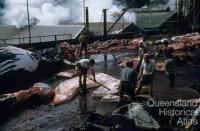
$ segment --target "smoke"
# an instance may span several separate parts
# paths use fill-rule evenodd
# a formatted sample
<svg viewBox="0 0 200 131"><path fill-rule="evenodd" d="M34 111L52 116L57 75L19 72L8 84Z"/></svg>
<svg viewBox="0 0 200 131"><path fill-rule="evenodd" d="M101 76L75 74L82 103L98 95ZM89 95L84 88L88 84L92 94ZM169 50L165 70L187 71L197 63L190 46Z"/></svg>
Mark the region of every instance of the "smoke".
<svg viewBox="0 0 200 131"><path fill-rule="evenodd" d="M102 10L104 9L108 9L107 12L108 21L111 22L115 21L120 15L121 13L122 15L122 9L125 7L117 6L118 5L113 3L116 3L115 0L86 0L86 6L90 7L89 8L90 14L90 21L94 22L98 22L101 21L102 23L102 16L103 18ZM125 22L132 22L136 23L136 14L133 12L126 12L122 18ZM118 15L113 16L113 14L114 14L117 13Z"/></svg>
<svg viewBox="0 0 200 131"><path fill-rule="evenodd" d="M29 11L30 19L37 20L32 23L35 23L41 25L56 25L63 21L76 22L83 22L83 0L29 0ZM6 6L4 12L5 12L4 17L7 21L7 24L16 25L17 29L25 26L28 24L27 11L27 0L5 0L5 4ZM85 0L85 6L89 7L89 18L91 22L97 22L102 21L103 16L102 15L102 9L108 9L108 21L110 22L115 20L117 18L112 16L112 13L117 12L120 14L122 11L122 7L118 7L118 6L113 4L113 0ZM136 21L136 17L134 13L127 12L124 16L125 23L126 22L134 22Z"/></svg>
<svg viewBox="0 0 200 131"><path fill-rule="evenodd" d="M167 6L171 9L169 10L176 10L176 1L178 0L168 0Z"/></svg>
<svg viewBox="0 0 200 131"><path fill-rule="evenodd" d="M137 17L136 19L136 14L133 12L127 12L126 14L125 12L124 18L126 22L131 22L136 23Z"/></svg>
<svg viewBox="0 0 200 131"><path fill-rule="evenodd" d="M112 6L108 11L108 21L111 22L115 21L123 12L122 9L124 7ZM136 14L133 12L126 12L121 19L121 21L128 22L129 22L132 23L130 22L136 23L137 17L136 19Z"/></svg>
<svg viewBox="0 0 200 131"><path fill-rule="evenodd" d="M29 9L30 19L38 19L40 25L54 25L59 23L59 21L68 20L70 20L71 16L71 14L69 8L66 8L61 5L55 5L57 4L53 1L55 0L29 0ZM19 28L24 26L27 25L27 5L26 0L6 0L5 4L6 6L5 10L5 14L4 16L6 20L8 20L7 24L15 25Z"/></svg>

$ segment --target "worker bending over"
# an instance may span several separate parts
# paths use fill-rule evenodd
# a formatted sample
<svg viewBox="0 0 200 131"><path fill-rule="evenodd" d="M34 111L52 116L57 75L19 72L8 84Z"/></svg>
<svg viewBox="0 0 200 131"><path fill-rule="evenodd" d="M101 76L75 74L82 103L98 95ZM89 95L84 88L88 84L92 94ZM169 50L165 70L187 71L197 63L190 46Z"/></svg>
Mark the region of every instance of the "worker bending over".
<svg viewBox="0 0 200 131"><path fill-rule="evenodd" d="M133 68L133 62L128 61L127 63L126 61L126 66L123 70L122 68L121 76L121 80L119 90L120 97L120 101L122 101L124 93L125 94L129 95L132 99L133 99L135 95L134 91L137 80L137 74L135 70Z"/></svg>
<svg viewBox="0 0 200 131"><path fill-rule="evenodd" d="M84 49L85 53L85 58L87 58L87 39L88 39L86 35L82 32L81 33L81 34L79 38L80 48L80 52L79 56L81 59L82 55L82 52Z"/></svg>
<svg viewBox="0 0 200 131"><path fill-rule="evenodd" d="M168 45L168 41L166 39L164 42L164 46L166 47L164 47L162 52L164 57L165 67L165 73L168 78L170 82L169 81L169 85L172 89L174 87L175 75L175 62L173 56L174 51L172 47L171 49Z"/></svg>
<svg viewBox="0 0 200 131"><path fill-rule="evenodd" d="M87 77L87 73L88 69L91 69L92 71L92 73L94 81L96 81L94 68L95 62L93 59L82 59L75 63L76 68L79 78L79 85L81 93L86 94L87 92L86 86L87 87L86 81ZM82 80L82 76L83 78L83 83Z"/></svg>
<svg viewBox="0 0 200 131"><path fill-rule="evenodd" d="M137 91L136 93L137 95L140 91L141 87L145 85L149 85L150 86L149 91L149 95L152 96L153 80L155 70L155 66L154 62L150 59L151 56L149 54L145 54L144 57L144 61L142 61L142 63L139 75L139 79L141 79L138 90Z"/></svg>

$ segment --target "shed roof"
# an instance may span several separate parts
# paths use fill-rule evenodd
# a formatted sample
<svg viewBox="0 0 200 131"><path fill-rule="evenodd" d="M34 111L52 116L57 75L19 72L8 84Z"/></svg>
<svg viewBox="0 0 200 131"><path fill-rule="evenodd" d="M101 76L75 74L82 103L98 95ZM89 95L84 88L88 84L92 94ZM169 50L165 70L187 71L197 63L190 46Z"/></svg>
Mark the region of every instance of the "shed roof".
<svg viewBox="0 0 200 131"><path fill-rule="evenodd" d="M136 25L137 25L144 28L159 28L173 16L177 13L173 11L167 11L165 12L151 12L153 13L147 12L137 12L137 18Z"/></svg>
<svg viewBox="0 0 200 131"><path fill-rule="evenodd" d="M89 24L89 30L96 33L100 33L104 32L103 22L92 22L90 23ZM113 34L111 33L117 32L123 29L129 25L131 23L127 23L120 22L116 23L114 27L107 33L109 34ZM65 25L69 24L80 25L84 25L84 23L72 23L62 22L64 23L60 23ZM115 23L113 22L107 22L107 30Z"/></svg>
<svg viewBox="0 0 200 131"><path fill-rule="evenodd" d="M35 25L37 26L33 26L29 29L31 29L31 37L36 37L31 39L31 41L34 43L39 42L39 36L44 36L40 38L44 39L41 41L53 41L55 38L55 35L59 35L57 37L56 36L57 40L67 39L71 39L69 38L75 39L84 28L84 26L80 25ZM27 27L21 29L17 29L15 26L11 25L0 25L0 39L4 39L19 38L29 37L29 32ZM6 43L11 44L16 44L21 43L19 39L12 39L14 40L10 40ZM28 38L25 38L24 43L28 42Z"/></svg>

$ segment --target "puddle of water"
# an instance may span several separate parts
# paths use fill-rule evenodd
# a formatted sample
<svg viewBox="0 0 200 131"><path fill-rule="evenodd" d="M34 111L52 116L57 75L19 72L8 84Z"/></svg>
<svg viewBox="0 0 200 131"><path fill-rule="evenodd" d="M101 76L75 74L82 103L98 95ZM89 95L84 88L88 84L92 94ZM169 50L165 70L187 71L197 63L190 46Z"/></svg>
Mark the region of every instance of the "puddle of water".
<svg viewBox="0 0 200 131"><path fill-rule="evenodd" d="M107 61L114 61L115 59L113 56L113 54L115 54L114 55L116 58L128 56L132 56L135 55L135 51L121 51L119 52L114 52L116 53L110 54L112 53L106 53L91 55L90 58L94 59L96 63L99 63L104 62L104 55L107 55Z"/></svg>

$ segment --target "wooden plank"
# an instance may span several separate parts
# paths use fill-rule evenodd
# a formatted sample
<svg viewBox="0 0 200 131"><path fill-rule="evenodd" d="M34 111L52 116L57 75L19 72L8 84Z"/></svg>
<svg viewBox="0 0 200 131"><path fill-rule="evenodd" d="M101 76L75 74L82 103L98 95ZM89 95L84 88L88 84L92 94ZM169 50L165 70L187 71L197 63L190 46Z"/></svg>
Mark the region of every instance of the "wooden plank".
<svg viewBox="0 0 200 131"><path fill-rule="evenodd" d="M102 86L95 90L92 95L94 97L103 97L107 95L116 93L118 92L118 88L120 83L120 80L106 74L102 74L101 78L99 79L101 79L101 83L106 86L106 87L110 89L110 90L107 89L103 87Z"/></svg>

